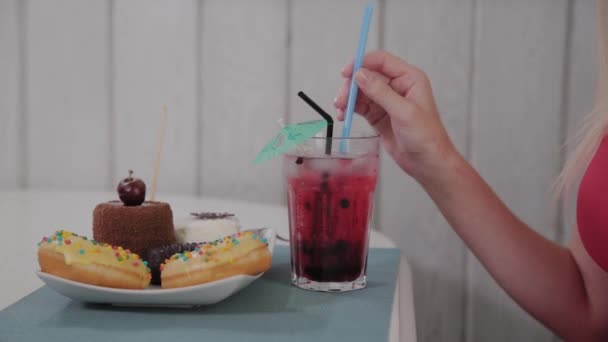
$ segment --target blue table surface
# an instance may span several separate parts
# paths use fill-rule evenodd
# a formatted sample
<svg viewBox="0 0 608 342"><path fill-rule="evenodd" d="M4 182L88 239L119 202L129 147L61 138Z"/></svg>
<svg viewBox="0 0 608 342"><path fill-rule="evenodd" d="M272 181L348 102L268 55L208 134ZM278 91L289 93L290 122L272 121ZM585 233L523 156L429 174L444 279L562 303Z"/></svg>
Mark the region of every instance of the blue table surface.
<svg viewBox="0 0 608 342"><path fill-rule="evenodd" d="M370 249L368 261L368 283L366 289L344 293L324 293L301 290L289 285L289 249L282 246L277 246L273 258L273 266L264 276L240 292L216 305L194 308L135 308L77 302L62 296L45 286L36 291L0 312L0 342L54 341L103 342L122 340L131 342L180 341L190 341L196 339L203 341L304 341L308 342L339 341L387 341L393 301L399 266L400 252L396 249Z"/></svg>

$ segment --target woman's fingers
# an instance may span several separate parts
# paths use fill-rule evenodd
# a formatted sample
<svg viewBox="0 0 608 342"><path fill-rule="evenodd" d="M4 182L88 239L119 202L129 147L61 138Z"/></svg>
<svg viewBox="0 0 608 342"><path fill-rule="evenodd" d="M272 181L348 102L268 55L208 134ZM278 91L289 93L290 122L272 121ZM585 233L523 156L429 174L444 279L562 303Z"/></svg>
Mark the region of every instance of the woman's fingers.
<svg viewBox="0 0 608 342"><path fill-rule="evenodd" d="M424 72L412 65L385 51L375 51L367 54L364 59L362 67L383 76L397 93L411 99L422 107L428 110L434 110L434 103L429 79ZM351 61L342 69L342 75L347 78L351 78L352 74L353 62Z"/></svg>
<svg viewBox="0 0 608 342"><path fill-rule="evenodd" d="M384 79L378 78L376 73L375 73L362 67L355 76L355 79L362 93L363 93L376 104L384 110L389 116L393 117L402 124L406 124L408 117L407 118L408 108L412 107L409 102L386 83Z"/></svg>
<svg viewBox="0 0 608 342"><path fill-rule="evenodd" d="M351 82L351 78L346 78L339 89L337 94L334 100L334 105L337 109L346 110L348 98ZM381 80L387 84L388 84L392 81L390 79L380 73L374 72L375 77ZM371 101L365 95L358 91L357 102L361 101L365 103L369 103Z"/></svg>
<svg viewBox="0 0 608 342"><path fill-rule="evenodd" d="M354 112L366 118L367 118L368 113L370 110L370 106L369 102L363 102L359 100L358 100L356 106L355 104L355 108ZM337 109L337 116L338 121L343 121L345 117L345 113L344 109Z"/></svg>
<svg viewBox="0 0 608 342"><path fill-rule="evenodd" d="M384 136L392 136L390 118L382 108L377 105L372 103L373 104L358 104L354 112L359 113L363 117L364 117L371 127L372 127L380 134ZM339 121L343 121L345 117L344 111L338 109L338 113L337 118Z"/></svg>
<svg viewBox="0 0 608 342"><path fill-rule="evenodd" d="M348 79L344 79L342 84L339 89L337 94L334 100L334 105L337 109L341 109L343 111L345 110L347 102L349 88L351 80L349 77Z"/></svg>
<svg viewBox="0 0 608 342"><path fill-rule="evenodd" d="M436 112L436 106L430 82L424 73L420 72L422 76L414 77L410 74L406 74L397 78L391 80L389 84L398 94L415 103L423 109L430 112Z"/></svg>
<svg viewBox="0 0 608 342"><path fill-rule="evenodd" d="M362 67L371 70L376 71L390 78L395 78L403 75L409 72L417 73L419 70L401 59L385 51L374 51L365 55L363 60ZM342 70L342 76L349 79L352 75L352 71L354 62L352 59Z"/></svg>
<svg viewBox="0 0 608 342"><path fill-rule="evenodd" d="M365 95L360 97L364 97L365 101L362 99L357 101L355 108L355 112L362 116L379 134L392 136L392 133L390 125L390 119L383 108L377 104L371 101ZM337 109L337 118L339 121L343 121L345 117L344 109Z"/></svg>

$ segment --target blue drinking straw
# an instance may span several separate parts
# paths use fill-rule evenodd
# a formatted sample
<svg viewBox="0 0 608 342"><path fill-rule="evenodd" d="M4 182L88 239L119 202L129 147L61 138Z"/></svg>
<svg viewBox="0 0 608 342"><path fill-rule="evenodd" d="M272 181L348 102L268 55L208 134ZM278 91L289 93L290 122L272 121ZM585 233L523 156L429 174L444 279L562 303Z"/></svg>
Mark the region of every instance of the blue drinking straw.
<svg viewBox="0 0 608 342"><path fill-rule="evenodd" d="M365 8L356 55L354 63L350 87L342 135L345 138L350 137L353 115L358 91L358 87L355 81L355 73L361 68L366 48L367 39L373 12L374 6L368 3ZM340 147L340 151L344 154L347 150L347 143L345 139L342 139Z"/></svg>

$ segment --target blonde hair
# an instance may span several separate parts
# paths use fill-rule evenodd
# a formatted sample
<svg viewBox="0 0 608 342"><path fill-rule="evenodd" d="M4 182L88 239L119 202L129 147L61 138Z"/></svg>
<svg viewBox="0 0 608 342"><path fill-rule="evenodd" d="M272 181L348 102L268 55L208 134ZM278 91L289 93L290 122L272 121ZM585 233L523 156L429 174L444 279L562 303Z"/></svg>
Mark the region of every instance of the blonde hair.
<svg viewBox="0 0 608 342"><path fill-rule="evenodd" d="M597 0L597 20L598 62L599 74L597 85L595 103L593 111L585 117L578 131L572 139L569 139L568 143L572 142L576 144L576 147L571 155L567 160L556 182L555 192L558 197L570 197L572 191L575 187L580 176L584 173L607 131L608 125L608 0Z"/></svg>

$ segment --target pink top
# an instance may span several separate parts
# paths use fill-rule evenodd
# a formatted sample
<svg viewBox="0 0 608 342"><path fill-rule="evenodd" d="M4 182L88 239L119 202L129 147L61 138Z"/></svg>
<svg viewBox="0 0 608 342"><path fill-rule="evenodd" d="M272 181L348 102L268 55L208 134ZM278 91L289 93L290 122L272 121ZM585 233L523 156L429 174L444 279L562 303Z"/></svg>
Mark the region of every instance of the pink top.
<svg viewBox="0 0 608 342"><path fill-rule="evenodd" d="M608 137L604 137L595 155L590 163L582 180L580 185L577 202L577 222L580 235L583 244L589 254L601 268L608 272Z"/></svg>

